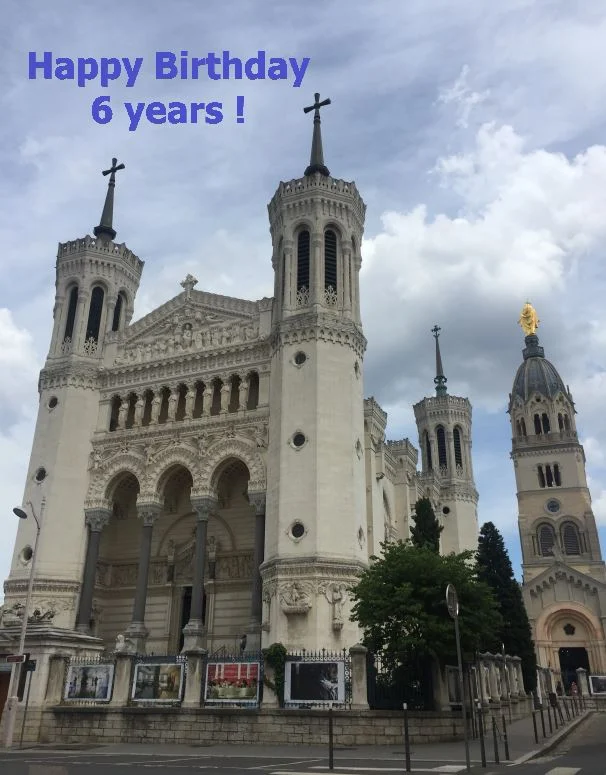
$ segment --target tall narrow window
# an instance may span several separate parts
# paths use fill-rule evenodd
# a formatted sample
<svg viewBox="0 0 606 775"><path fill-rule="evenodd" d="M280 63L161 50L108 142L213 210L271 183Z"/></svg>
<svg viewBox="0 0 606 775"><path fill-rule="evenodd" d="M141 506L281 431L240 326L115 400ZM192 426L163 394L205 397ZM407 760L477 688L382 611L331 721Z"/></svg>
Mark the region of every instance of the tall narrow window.
<svg viewBox="0 0 606 775"><path fill-rule="evenodd" d="M565 555L578 555L581 553L579 535L576 525L570 522L571 523L565 523L562 527L562 543Z"/></svg>
<svg viewBox="0 0 606 775"><path fill-rule="evenodd" d="M333 230L329 229L325 231L324 240L324 258L325 280L324 285L326 290L330 288L337 292L337 239L336 234Z"/></svg>
<svg viewBox="0 0 606 775"><path fill-rule="evenodd" d="M300 232L298 236L297 253L297 291L304 289L309 290L310 268L310 235L309 231L305 230Z"/></svg>
<svg viewBox="0 0 606 775"><path fill-rule="evenodd" d="M459 428L455 426L453 433L454 450L455 458L455 462L456 466L463 466L462 448L461 441L461 433Z"/></svg>
<svg viewBox="0 0 606 775"><path fill-rule="evenodd" d="M112 325L112 331L118 331L120 326L121 317L123 305L123 294L119 292L114 310Z"/></svg>
<svg viewBox="0 0 606 775"><path fill-rule="evenodd" d="M247 410L253 410L258 407L259 397L259 376L257 372L251 372L248 376L249 387L248 391Z"/></svg>
<svg viewBox="0 0 606 775"><path fill-rule="evenodd" d="M280 259L279 270L281 275L280 279L281 283L281 295L280 297L282 306L288 302L285 297L286 289L286 253L281 251L280 254Z"/></svg>
<svg viewBox="0 0 606 775"><path fill-rule="evenodd" d="M73 337L73 333L78 301L78 288L74 287L70 292L68 310L64 335L64 339L67 338L71 339Z"/></svg>
<svg viewBox="0 0 606 775"><path fill-rule="evenodd" d="M542 425L543 433L549 433L550 431L550 423L548 415L544 412L542 415Z"/></svg>
<svg viewBox="0 0 606 775"><path fill-rule="evenodd" d="M544 556L553 556L553 548L555 544L555 532L553 526L542 524L538 531L538 539L540 554Z"/></svg>
<svg viewBox="0 0 606 775"><path fill-rule="evenodd" d="M432 462L432 457L431 448L428 431L424 431L424 444L426 455L427 466L427 470L430 471L433 469Z"/></svg>
<svg viewBox="0 0 606 775"><path fill-rule="evenodd" d="M542 489L546 486L545 477L543 470L543 466L539 465L537 471L538 475L539 485Z"/></svg>
<svg viewBox="0 0 606 775"><path fill-rule="evenodd" d="M561 478L559 466L558 464L554 464L553 469L555 485L559 487L560 485L561 487Z"/></svg>
<svg viewBox="0 0 606 775"><path fill-rule="evenodd" d="M558 413L558 427L561 432L564 428L563 417L561 413Z"/></svg>
<svg viewBox="0 0 606 775"><path fill-rule="evenodd" d="M553 475L551 465L546 465L545 468L545 475L547 486L548 487L552 487L554 483Z"/></svg>
<svg viewBox="0 0 606 775"><path fill-rule="evenodd" d="M525 438L527 435L526 427L525 423L525 419L523 418L521 418L520 423L522 434Z"/></svg>
<svg viewBox="0 0 606 775"><path fill-rule="evenodd" d="M438 426L436 432L438 452L438 456L439 464L440 468L447 468L447 462L446 439L444 428L442 426Z"/></svg>
<svg viewBox="0 0 606 775"><path fill-rule="evenodd" d="M98 342L103 307L104 293L102 288L98 286L93 289L91 296L85 340L93 339Z"/></svg>
<svg viewBox="0 0 606 775"><path fill-rule="evenodd" d="M534 414L534 424L535 434L537 435L541 435L541 423L539 414Z"/></svg>
<svg viewBox="0 0 606 775"><path fill-rule="evenodd" d="M570 424L569 417L566 413L564 416L564 428L566 431L570 430Z"/></svg>

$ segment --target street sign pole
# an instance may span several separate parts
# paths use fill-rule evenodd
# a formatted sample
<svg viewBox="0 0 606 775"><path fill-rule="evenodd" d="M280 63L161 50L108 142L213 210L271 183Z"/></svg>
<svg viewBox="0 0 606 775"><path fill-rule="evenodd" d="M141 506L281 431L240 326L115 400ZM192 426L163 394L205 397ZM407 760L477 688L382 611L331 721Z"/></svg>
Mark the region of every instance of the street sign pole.
<svg viewBox="0 0 606 775"><path fill-rule="evenodd" d="M462 658L460 642L458 597L454 585L448 584L446 591L446 601L449 613L454 621L458 664L459 680L461 700L466 764L466 770L470 772L470 760L469 739L465 701Z"/></svg>

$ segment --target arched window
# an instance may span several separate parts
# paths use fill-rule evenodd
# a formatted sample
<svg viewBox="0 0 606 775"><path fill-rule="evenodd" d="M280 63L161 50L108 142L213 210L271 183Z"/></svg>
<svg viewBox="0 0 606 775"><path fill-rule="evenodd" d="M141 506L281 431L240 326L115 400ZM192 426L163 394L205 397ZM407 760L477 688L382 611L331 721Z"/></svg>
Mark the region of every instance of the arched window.
<svg viewBox="0 0 606 775"><path fill-rule="evenodd" d="M447 462L446 439L444 428L441 425L436 429L436 433L438 452L438 460L440 468L447 468Z"/></svg>
<svg viewBox="0 0 606 775"><path fill-rule="evenodd" d="M259 376L257 372L251 372L248 377L249 386L248 391L247 410L253 410L258 407L259 397Z"/></svg>
<svg viewBox="0 0 606 775"><path fill-rule="evenodd" d="M298 233L297 252L297 291L304 289L309 289L310 271L310 233L306 229Z"/></svg>
<svg viewBox="0 0 606 775"><path fill-rule="evenodd" d="M545 477L543 470L543 466L539 465L537 469L539 484L540 487L543 488L546 486Z"/></svg>
<svg viewBox="0 0 606 775"><path fill-rule="evenodd" d="M548 487L552 487L554 483L553 474L552 470L551 465L546 465L545 468L545 475L547 486Z"/></svg>
<svg viewBox="0 0 606 775"><path fill-rule="evenodd" d="M112 325L112 331L118 331L120 327L121 316L122 312L124 299L122 293L119 292L114 310Z"/></svg>
<svg viewBox="0 0 606 775"><path fill-rule="evenodd" d="M523 418L521 418L520 423L522 434L525 438L527 435L526 427L525 423L525 419Z"/></svg>
<svg viewBox="0 0 606 775"><path fill-rule="evenodd" d="M537 435L541 435L541 423L539 414L534 414L534 424L535 434Z"/></svg>
<svg viewBox="0 0 606 775"><path fill-rule="evenodd" d="M581 554L579 533L575 524L571 522L568 522L563 524L561 532L562 532L562 543L565 555L577 555Z"/></svg>
<svg viewBox="0 0 606 775"><path fill-rule="evenodd" d="M93 289L91 296L85 340L93 339L98 342L103 307L104 293L102 288L98 286Z"/></svg>
<svg viewBox="0 0 606 775"><path fill-rule="evenodd" d="M432 457L430 441L428 432L424 430L424 445L426 456L427 466L427 470L431 471L433 467L432 464Z"/></svg>
<svg viewBox="0 0 606 775"><path fill-rule="evenodd" d="M561 478L559 466L558 464L554 464L553 469L554 477L554 481L556 486L561 486Z"/></svg>
<svg viewBox="0 0 606 775"><path fill-rule="evenodd" d="M78 301L78 287L73 287L70 293L68 307L67 317L64 335L64 339L73 337L73 333Z"/></svg>
<svg viewBox="0 0 606 775"><path fill-rule="evenodd" d="M121 402L120 396L114 396L111 401L111 409L110 418L109 431L114 431L118 428L119 413Z"/></svg>
<svg viewBox="0 0 606 775"><path fill-rule="evenodd" d="M455 426L453 433L454 450L455 458L455 462L456 466L463 466L462 448L461 441L461 433L459 428Z"/></svg>
<svg viewBox="0 0 606 775"><path fill-rule="evenodd" d="M330 229L326 229L324 237L324 285L325 289L332 288L335 292L337 289L337 237L335 232Z"/></svg>
<svg viewBox="0 0 606 775"><path fill-rule="evenodd" d="M550 424L548 415L544 412L542 415L542 425L543 433L549 433L550 431Z"/></svg>
<svg viewBox="0 0 606 775"><path fill-rule="evenodd" d="M538 540L539 551L542 556L553 556L553 548L555 545L555 532L553 526L546 524L544 524L539 527L537 536Z"/></svg>
<svg viewBox="0 0 606 775"><path fill-rule="evenodd" d="M287 269L286 264L286 254L282 248L282 240L280 240L279 251L278 253L279 261L278 265L280 274L280 296L281 304L286 304L285 292L286 294L286 273Z"/></svg>
<svg viewBox="0 0 606 775"><path fill-rule="evenodd" d="M558 413L558 427L561 432L564 428L563 417L561 413Z"/></svg>
<svg viewBox="0 0 606 775"><path fill-rule="evenodd" d="M566 413L564 416L564 430L569 431L570 429L570 422L569 417Z"/></svg>

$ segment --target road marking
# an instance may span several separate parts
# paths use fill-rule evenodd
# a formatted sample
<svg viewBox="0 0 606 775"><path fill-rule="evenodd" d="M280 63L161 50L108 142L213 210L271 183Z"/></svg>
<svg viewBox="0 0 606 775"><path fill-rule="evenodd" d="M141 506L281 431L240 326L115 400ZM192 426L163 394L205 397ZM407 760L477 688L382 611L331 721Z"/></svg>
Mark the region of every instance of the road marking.
<svg viewBox="0 0 606 775"><path fill-rule="evenodd" d="M545 775L575 775L579 772L581 768L561 767L555 767L548 771Z"/></svg>
<svg viewBox="0 0 606 775"><path fill-rule="evenodd" d="M285 767L314 762L321 761L323 757L317 757L313 758L306 758L302 760L292 761L277 763L266 764L258 766L244 768L247 770L260 770L270 768L281 767Z"/></svg>

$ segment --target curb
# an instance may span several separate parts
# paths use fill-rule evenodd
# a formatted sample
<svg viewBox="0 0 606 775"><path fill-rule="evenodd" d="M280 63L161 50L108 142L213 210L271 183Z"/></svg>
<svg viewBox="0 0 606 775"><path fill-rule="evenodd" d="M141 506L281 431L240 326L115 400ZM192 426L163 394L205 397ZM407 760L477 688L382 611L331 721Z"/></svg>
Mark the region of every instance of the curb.
<svg viewBox="0 0 606 775"><path fill-rule="evenodd" d="M566 727L557 732L553 735L540 747L518 758L507 766L513 766L521 764L545 754L552 750L584 721L593 715L594 711L588 710L572 722Z"/></svg>

